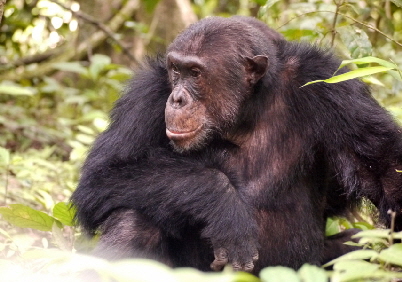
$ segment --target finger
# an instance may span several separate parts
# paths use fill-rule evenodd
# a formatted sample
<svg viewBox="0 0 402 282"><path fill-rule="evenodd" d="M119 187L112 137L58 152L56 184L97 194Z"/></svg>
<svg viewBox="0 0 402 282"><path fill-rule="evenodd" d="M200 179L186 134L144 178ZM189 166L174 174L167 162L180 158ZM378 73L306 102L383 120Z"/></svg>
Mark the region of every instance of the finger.
<svg viewBox="0 0 402 282"><path fill-rule="evenodd" d="M253 261L248 261L250 262L245 263L243 270L243 271L248 272L252 272L254 268L254 264Z"/></svg>
<svg viewBox="0 0 402 282"><path fill-rule="evenodd" d="M234 261L233 263L232 261L232 267L234 271L242 271L243 269L241 265L238 261Z"/></svg>
<svg viewBox="0 0 402 282"><path fill-rule="evenodd" d="M259 255L258 251L255 251L255 252L252 258L253 260L253 262L255 262L259 259Z"/></svg>
<svg viewBox="0 0 402 282"><path fill-rule="evenodd" d="M224 266L228 264L228 253L226 249L222 248L218 248L218 249L214 251L214 255L215 259L211 264L210 266L212 270L217 271L218 271L222 270Z"/></svg>

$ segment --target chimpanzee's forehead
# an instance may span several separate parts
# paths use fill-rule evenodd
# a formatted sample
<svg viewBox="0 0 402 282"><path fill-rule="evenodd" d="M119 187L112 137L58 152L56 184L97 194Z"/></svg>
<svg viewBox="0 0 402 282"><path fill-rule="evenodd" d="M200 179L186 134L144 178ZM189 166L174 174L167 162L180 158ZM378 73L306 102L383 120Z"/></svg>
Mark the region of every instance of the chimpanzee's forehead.
<svg viewBox="0 0 402 282"><path fill-rule="evenodd" d="M226 53L231 50L238 48L236 47L247 45L247 30L243 26L238 24L238 22L228 19L216 17L211 17L198 22L190 26L180 34L177 37L168 48L168 52L175 51L188 54L199 55L206 53L211 56L218 52L221 53ZM240 44L238 43L244 42L244 44Z"/></svg>

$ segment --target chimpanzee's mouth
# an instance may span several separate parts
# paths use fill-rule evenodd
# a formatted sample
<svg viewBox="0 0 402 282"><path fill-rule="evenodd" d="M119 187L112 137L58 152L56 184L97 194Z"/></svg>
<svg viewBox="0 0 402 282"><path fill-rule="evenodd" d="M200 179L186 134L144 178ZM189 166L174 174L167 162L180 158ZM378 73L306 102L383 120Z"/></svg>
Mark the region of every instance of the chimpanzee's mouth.
<svg viewBox="0 0 402 282"><path fill-rule="evenodd" d="M187 131L182 131L166 128L166 134L169 139L173 141L180 141L184 140L191 139L196 136L201 129L202 129L202 125L197 128L193 130Z"/></svg>

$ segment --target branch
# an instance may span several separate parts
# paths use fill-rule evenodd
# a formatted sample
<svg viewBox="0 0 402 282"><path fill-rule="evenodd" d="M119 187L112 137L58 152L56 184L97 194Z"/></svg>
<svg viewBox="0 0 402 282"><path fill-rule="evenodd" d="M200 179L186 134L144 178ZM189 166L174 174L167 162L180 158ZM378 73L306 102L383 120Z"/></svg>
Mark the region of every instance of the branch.
<svg viewBox="0 0 402 282"><path fill-rule="evenodd" d="M339 12L340 7L343 5L344 1L342 0L341 0L338 2L334 0L335 6L336 4L336 9L332 25L332 34L331 43L331 47L333 47L336 34L336 24Z"/></svg>
<svg viewBox="0 0 402 282"><path fill-rule="evenodd" d="M0 0L0 24L1 22L4 10L5 4L6 4L6 0Z"/></svg>
<svg viewBox="0 0 402 282"><path fill-rule="evenodd" d="M79 44L78 48L73 48L73 42L69 42L61 47L64 51L52 57L49 61L41 63L38 67L31 70L26 66L20 74L14 69L4 72L0 74L0 81L5 80L10 80L23 79L31 79L35 77L45 76L55 71L54 67L54 63L68 61L75 57L79 59L86 55L87 45L85 41ZM139 0L131 0L126 2L126 3L114 17L108 22L108 28L113 31L118 30L133 13L133 12L139 8ZM102 31L97 31L87 40L91 46L96 47L100 45L108 36Z"/></svg>
<svg viewBox="0 0 402 282"><path fill-rule="evenodd" d="M29 56L23 57L17 60L13 63L14 67L16 67L31 64L36 63L40 63L48 59L52 56L59 54L60 50L59 50L56 48L52 49L50 49L42 53Z"/></svg>
<svg viewBox="0 0 402 282"><path fill-rule="evenodd" d="M105 25L91 16L83 12L79 11L75 11L66 5L56 0L50 0L65 9L70 11L73 15L90 23L94 25L99 29L101 30L119 46L122 50L125 55L132 61L136 63L139 63L136 59L124 45L118 40L113 32Z"/></svg>
<svg viewBox="0 0 402 282"><path fill-rule="evenodd" d="M337 14L344 17L349 19L357 23L373 30L379 33L385 37L399 46L402 47L402 43L401 43L390 37L386 34L381 31L375 27L371 26L371 25L357 20L352 17L338 12ZM319 11L307 12L299 15L291 19L280 26L276 29L278 30L289 23L289 22L293 21L293 20L303 16L306 15L310 14L323 12L324 13L336 13L333 11L326 11L322 10L324 11Z"/></svg>

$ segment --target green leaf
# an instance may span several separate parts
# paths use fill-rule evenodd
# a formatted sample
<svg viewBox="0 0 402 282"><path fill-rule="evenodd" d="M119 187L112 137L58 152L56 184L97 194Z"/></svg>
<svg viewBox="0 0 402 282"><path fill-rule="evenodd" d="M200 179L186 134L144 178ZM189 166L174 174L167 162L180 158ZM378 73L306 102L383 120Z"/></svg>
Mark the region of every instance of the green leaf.
<svg viewBox="0 0 402 282"><path fill-rule="evenodd" d="M346 81L352 79L366 76L371 75L376 73L385 72L391 70L392 68L385 67L381 66L378 66L374 67L370 67L357 69L340 75L334 76L328 79L324 80L317 80L310 82L309 82L302 86L302 87L319 82L332 83L338 83L344 81Z"/></svg>
<svg viewBox="0 0 402 282"><path fill-rule="evenodd" d="M402 81L402 78L401 71L397 71L391 70L388 73L395 79L401 81Z"/></svg>
<svg viewBox="0 0 402 282"><path fill-rule="evenodd" d="M394 232L392 237L395 239L401 239L402 241L402 231L398 232Z"/></svg>
<svg viewBox="0 0 402 282"><path fill-rule="evenodd" d="M91 135L95 135L96 134L94 130L90 127L81 125L78 125L77 128L79 131L85 134Z"/></svg>
<svg viewBox="0 0 402 282"><path fill-rule="evenodd" d="M50 216L43 212L35 210L27 206L20 204L12 204L7 207L0 207L0 212L5 220L14 225L19 227L26 228L31 228L43 231L50 231L55 220Z"/></svg>
<svg viewBox="0 0 402 282"><path fill-rule="evenodd" d="M371 42L368 37L364 30L358 28L350 25L340 27L336 29L339 34L341 39L344 44L348 49L352 58L367 57L365 56L371 55L372 51L372 47Z"/></svg>
<svg viewBox="0 0 402 282"><path fill-rule="evenodd" d="M268 9L270 8L275 4L281 0L267 0L265 6L264 4L264 9Z"/></svg>
<svg viewBox="0 0 402 282"><path fill-rule="evenodd" d="M353 238L366 237L370 237L385 238L389 238L390 234L390 230L388 229L374 229L372 230L365 230L353 235Z"/></svg>
<svg viewBox="0 0 402 282"><path fill-rule="evenodd" d="M234 280L230 280L230 281L237 282L260 282L260 279L259 279L255 276L249 273L243 272L236 272L235 275Z"/></svg>
<svg viewBox="0 0 402 282"><path fill-rule="evenodd" d="M61 71L65 71L77 73L82 74L87 74L87 69L80 64L80 62L66 62L62 63L54 63L53 66L56 69Z"/></svg>
<svg viewBox="0 0 402 282"><path fill-rule="evenodd" d="M263 282L300 282L300 280L295 270L285 267L278 266L276 267L268 267L263 269L260 273L260 277Z"/></svg>
<svg viewBox="0 0 402 282"><path fill-rule="evenodd" d="M92 79L96 79L98 78L101 71L104 70L107 65L111 64L111 58L105 55L97 54L96 54L91 57L91 63L89 67L89 72L90 76Z"/></svg>
<svg viewBox="0 0 402 282"><path fill-rule="evenodd" d="M144 4L143 4L145 7L147 12L150 13L153 11L160 0L146 0L148 1L143 1Z"/></svg>
<svg viewBox="0 0 402 282"><path fill-rule="evenodd" d="M7 148L0 147L0 165L8 165L10 162L10 154L9 150L5 149Z"/></svg>
<svg viewBox="0 0 402 282"><path fill-rule="evenodd" d="M53 211L53 216L65 225L70 226L74 226L74 218L76 210L75 209L71 204L72 203L59 202L54 206Z"/></svg>
<svg viewBox="0 0 402 282"><path fill-rule="evenodd" d="M331 277L331 281L354 281L358 279L368 278L372 277L379 268L379 266L374 264L368 263L370 262L355 260L357 261L340 261L334 265L335 274Z"/></svg>
<svg viewBox="0 0 402 282"><path fill-rule="evenodd" d="M380 253L378 257L378 259L383 261L389 263L400 266L402 266L402 244L400 243L392 245L389 248L382 251Z"/></svg>
<svg viewBox="0 0 402 282"><path fill-rule="evenodd" d="M327 236L335 235L336 234L340 232L339 225L339 220L337 219L332 218L328 218L326 223L325 234Z"/></svg>
<svg viewBox="0 0 402 282"><path fill-rule="evenodd" d="M378 253L376 251L372 250L357 250L348 253L331 261L324 265L324 267L326 267L337 263L340 261L360 260L364 260L366 259L370 260L375 259L378 255Z"/></svg>
<svg viewBox="0 0 402 282"><path fill-rule="evenodd" d="M348 220L344 218L340 218L339 221L340 225L344 227L345 229L349 229L353 228L353 224Z"/></svg>
<svg viewBox="0 0 402 282"><path fill-rule="evenodd" d="M131 260L121 260L116 262L113 262L109 268L105 270L104 274L118 281L131 281L152 282L156 281L171 282L176 282L180 281L175 276L172 269L163 264L148 260L136 260L135 262Z"/></svg>
<svg viewBox="0 0 402 282"><path fill-rule="evenodd" d="M370 223L364 222L355 222L354 224L353 222L353 227L356 228L363 230L372 230L374 228Z"/></svg>
<svg viewBox="0 0 402 282"><path fill-rule="evenodd" d="M234 280L235 272L231 271L219 273L205 273L193 268L178 268L174 270L174 275L178 278L177 282L189 282L187 281L196 282L235 282L233 281L240 282L255 282L255 280ZM248 275L248 277L252 277L258 281L258 279L252 275ZM154 281L163 281L155 279Z"/></svg>
<svg viewBox="0 0 402 282"><path fill-rule="evenodd" d="M357 65L364 64L372 63L376 63L382 66L394 69L398 67L393 63L385 60L380 59L376 57L369 56L367 57L359 58L350 60L346 60L342 61L340 66L338 69L338 70L347 65L353 63Z"/></svg>
<svg viewBox="0 0 402 282"><path fill-rule="evenodd" d="M76 137L77 140L84 144L85 144L89 145L93 143L94 139L94 136L92 136L84 134L77 134Z"/></svg>
<svg viewBox="0 0 402 282"><path fill-rule="evenodd" d="M327 282L328 280L325 270L319 267L307 264L305 264L299 269L298 273L301 280L301 281L310 282Z"/></svg>
<svg viewBox="0 0 402 282"><path fill-rule="evenodd" d="M261 6L263 6L266 2L266 0L253 0L254 2Z"/></svg>
<svg viewBox="0 0 402 282"><path fill-rule="evenodd" d="M384 87L386 86L378 79L372 76L368 76L363 78L362 77L362 81L368 84L376 85Z"/></svg>
<svg viewBox="0 0 402 282"><path fill-rule="evenodd" d="M0 94L5 94L18 96L19 95L32 96L36 93L31 89L26 87L10 85L6 85L2 84L4 85L0 85Z"/></svg>
<svg viewBox="0 0 402 282"><path fill-rule="evenodd" d="M385 67L381 66L377 66L375 67L370 67L357 69L343 74L332 77L328 79L324 80L324 82L329 83L336 83L352 79L366 76L371 75L376 73L385 72L392 69L392 68Z"/></svg>
<svg viewBox="0 0 402 282"><path fill-rule="evenodd" d="M376 251L372 250L357 250L348 253L342 256L335 260L352 260L367 259L371 260L377 257L378 255L378 253Z"/></svg>
<svg viewBox="0 0 402 282"><path fill-rule="evenodd" d="M401 8L402 8L402 0L391 0L395 5Z"/></svg>

